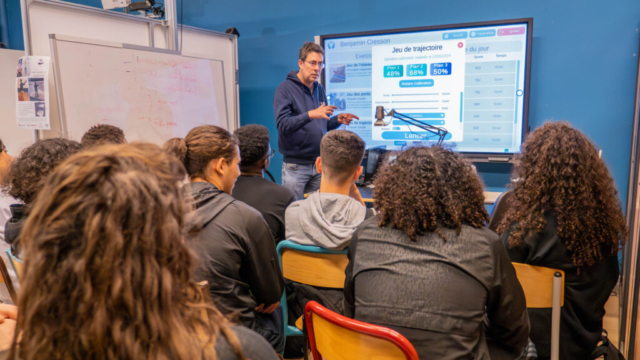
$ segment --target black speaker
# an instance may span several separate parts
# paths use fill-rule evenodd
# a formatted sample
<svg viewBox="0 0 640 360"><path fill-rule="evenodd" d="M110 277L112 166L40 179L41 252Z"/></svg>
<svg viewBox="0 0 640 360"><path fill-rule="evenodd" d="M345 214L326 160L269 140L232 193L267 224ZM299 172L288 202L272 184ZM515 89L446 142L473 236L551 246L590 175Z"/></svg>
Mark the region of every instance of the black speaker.
<svg viewBox="0 0 640 360"><path fill-rule="evenodd" d="M238 31L235 27L231 27L233 28L227 28L224 33L236 35L239 39L240 35Z"/></svg>

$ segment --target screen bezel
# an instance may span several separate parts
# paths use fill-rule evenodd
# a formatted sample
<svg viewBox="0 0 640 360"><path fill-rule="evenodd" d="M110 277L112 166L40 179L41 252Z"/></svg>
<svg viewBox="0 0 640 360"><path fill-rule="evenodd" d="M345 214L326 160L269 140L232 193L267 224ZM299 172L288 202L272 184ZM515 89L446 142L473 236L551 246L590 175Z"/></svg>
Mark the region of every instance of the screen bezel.
<svg viewBox="0 0 640 360"><path fill-rule="evenodd" d="M430 31L434 31L475 27L484 27L523 24L527 24L527 39L525 59L525 79L523 99L523 106L522 133L521 145L529 130L528 119L531 60L533 25L533 18L522 18L518 19L501 20L430 26L381 30L319 35L319 45L326 51L325 44L325 40L332 40L349 37L384 35ZM519 152L502 153L482 152L458 152L475 161L495 161L500 162L511 161ZM321 72L321 84L326 87L325 70Z"/></svg>

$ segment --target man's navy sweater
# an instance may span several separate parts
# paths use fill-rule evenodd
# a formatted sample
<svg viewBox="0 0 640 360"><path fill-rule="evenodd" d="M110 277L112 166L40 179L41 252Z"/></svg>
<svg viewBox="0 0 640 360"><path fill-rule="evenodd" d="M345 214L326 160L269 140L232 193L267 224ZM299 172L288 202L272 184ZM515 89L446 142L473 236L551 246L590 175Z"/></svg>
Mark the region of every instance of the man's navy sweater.
<svg viewBox="0 0 640 360"><path fill-rule="evenodd" d="M279 151L284 155L283 162L304 165L313 164L320 153L320 143L322 138L327 131L336 129L341 125L337 120L337 115L332 117L329 122L325 119L310 119L308 112L319 107L323 102L328 106L325 90L321 84L314 82L312 90L301 82L296 71L290 71L284 82L279 85L275 93L273 105L279 137L278 141Z"/></svg>

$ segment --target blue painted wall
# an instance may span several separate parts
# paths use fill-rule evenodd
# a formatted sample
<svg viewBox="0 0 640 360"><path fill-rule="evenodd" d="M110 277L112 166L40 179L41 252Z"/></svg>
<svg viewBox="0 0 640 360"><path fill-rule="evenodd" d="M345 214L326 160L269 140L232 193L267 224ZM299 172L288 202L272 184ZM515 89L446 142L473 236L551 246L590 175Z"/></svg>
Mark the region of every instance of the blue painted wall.
<svg viewBox="0 0 640 360"><path fill-rule="evenodd" d="M258 123L266 125L271 130L273 147L277 149L277 134L272 106L274 90L290 70L297 69L297 54L302 42L313 39L313 35L529 17L534 17L532 68L529 117L532 130L547 120L566 120L587 134L603 151L603 156L618 186L623 204L626 199L636 74L640 20L640 0L616 0L607 2L591 0L540 0L536 1L472 0L427 1L423 0L330 0L317 2L248 0L230 1L191 0L185 3L184 24L221 31L229 27L237 27L241 35L239 42L241 124ZM509 181L510 165L482 164L477 166L490 190L501 188ZM6 0L9 13L11 48L22 47L18 0ZM280 180L281 156L277 154L269 170ZM85 4L100 5L98 0L83 0Z"/></svg>

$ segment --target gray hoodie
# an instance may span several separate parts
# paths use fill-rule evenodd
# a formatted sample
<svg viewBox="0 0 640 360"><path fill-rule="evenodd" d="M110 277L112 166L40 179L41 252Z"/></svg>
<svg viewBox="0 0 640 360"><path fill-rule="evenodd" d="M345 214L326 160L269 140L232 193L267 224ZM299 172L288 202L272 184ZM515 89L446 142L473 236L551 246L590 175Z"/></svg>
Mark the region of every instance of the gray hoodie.
<svg viewBox="0 0 640 360"><path fill-rule="evenodd" d="M354 231L367 217L367 208L356 200L348 196L334 193L321 193L317 192L312 194L306 199L292 203L287 209L285 214L286 224L286 235L287 239L300 244L317 246L332 250L341 250L348 246Z"/></svg>

